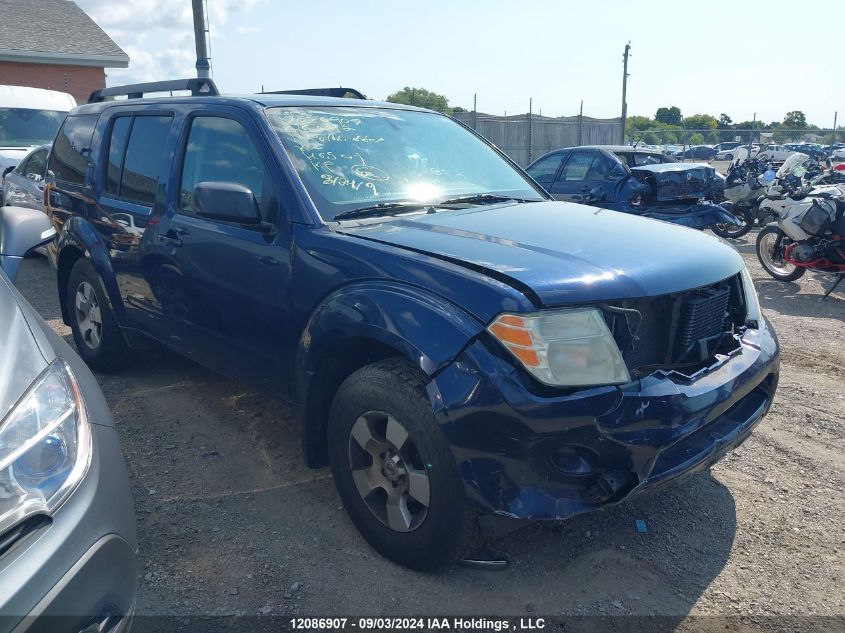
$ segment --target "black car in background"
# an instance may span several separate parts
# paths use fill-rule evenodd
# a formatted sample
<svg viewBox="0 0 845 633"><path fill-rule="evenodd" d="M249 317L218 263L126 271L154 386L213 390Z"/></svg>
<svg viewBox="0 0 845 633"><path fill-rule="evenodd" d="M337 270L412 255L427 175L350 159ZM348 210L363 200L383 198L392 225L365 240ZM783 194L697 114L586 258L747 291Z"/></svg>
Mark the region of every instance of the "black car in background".
<svg viewBox="0 0 845 633"><path fill-rule="evenodd" d="M556 150L541 157L527 167L526 171L557 200L575 202L653 218L701 229L723 222L731 223L735 219L724 208L712 202L723 198L724 178L709 165L680 163L662 154L629 146L584 146Z"/></svg>

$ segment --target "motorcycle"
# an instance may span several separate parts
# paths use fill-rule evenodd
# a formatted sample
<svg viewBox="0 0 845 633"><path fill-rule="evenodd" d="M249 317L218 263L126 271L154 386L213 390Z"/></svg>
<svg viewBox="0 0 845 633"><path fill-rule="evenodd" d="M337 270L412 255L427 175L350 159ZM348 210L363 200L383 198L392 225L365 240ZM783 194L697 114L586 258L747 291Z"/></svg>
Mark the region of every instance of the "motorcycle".
<svg viewBox="0 0 845 633"><path fill-rule="evenodd" d="M763 225L776 218L767 213L761 213L759 205L764 196L765 190L774 182L776 175L768 161L747 158L749 152L744 148L738 148L726 175L723 206L741 220L741 225L722 224L712 225L711 230L722 238L736 239L748 233L756 224Z"/></svg>
<svg viewBox="0 0 845 633"><path fill-rule="evenodd" d="M795 281L809 270L839 275L839 279L824 296L828 296L845 277L845 191L836 185L822 185L814 186L805 182L806 168L802 155L796 155L788 158L778 172L778 186L770 187L760 208L778 215L778 221L765 227L758 235L756 243L756 252L760 262L768 274L779 281Z"/></svg>

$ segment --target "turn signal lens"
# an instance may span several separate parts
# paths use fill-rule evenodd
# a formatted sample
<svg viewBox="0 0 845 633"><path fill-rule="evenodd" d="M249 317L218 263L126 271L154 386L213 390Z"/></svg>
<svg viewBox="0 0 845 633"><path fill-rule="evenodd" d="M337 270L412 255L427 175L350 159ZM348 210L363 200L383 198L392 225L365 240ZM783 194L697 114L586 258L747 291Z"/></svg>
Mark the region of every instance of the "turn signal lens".
<svg viewBox="0 0 845 633"><path fill-rule="evenodd" d="M555 386L590 386L625 383L630 381L630 376L621 354L605 321L600 312L593 308L575 308L524 315L502 314L487 327L488 331L536 378L544 384Z"/></svg>

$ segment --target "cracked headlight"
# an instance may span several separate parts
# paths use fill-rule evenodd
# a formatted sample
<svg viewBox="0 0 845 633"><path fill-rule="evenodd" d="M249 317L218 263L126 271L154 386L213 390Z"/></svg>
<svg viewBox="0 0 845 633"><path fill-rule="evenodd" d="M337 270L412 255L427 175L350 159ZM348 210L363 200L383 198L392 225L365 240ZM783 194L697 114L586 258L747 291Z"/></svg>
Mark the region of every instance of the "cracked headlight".
<svg viewBox="0 0 845 633"><path fill-rule="evenodd" d="M51 514L65 499L83 477L88 468L91 452L91 435L78 387L69 367L62 359L56 359L36 380L14 407L0 423L0 532L30 515L37 513Z"/></svg>
<svg viewBox="0 0 845 633"><path fill-rule="evenodd" d="M551 386L592 386L628 383L631 379L619 349L601 313L596 308L575 308L548 311L527 315L505 314L498 316L487 329L538 381Z"/></svg>

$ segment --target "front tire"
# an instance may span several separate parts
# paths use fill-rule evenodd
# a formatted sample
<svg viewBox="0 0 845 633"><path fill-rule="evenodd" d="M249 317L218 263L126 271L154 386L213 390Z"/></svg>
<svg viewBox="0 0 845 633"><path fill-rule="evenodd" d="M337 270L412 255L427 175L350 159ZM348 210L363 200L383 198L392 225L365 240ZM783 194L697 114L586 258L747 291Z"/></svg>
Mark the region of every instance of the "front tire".
<svg viewBox="0 0 845 633"><path fill-rule="evenodd" d="M756 253L761 264L768 274L777 280L786 282L795 281L805 274L807 268L794 266L783 259L783 247L779 248L779 252L774 252L778 237L782 232L777 226L767 226L758 233L756 244Z"/></svg>
<svg viewBox="0 0 845 633"><path fill-rule="evenodd" d="M469 509L463 485L453 454L435 419L425 388L425 376L403 360L389 359L366 366L350 375L341 385L333 399L328 426L328 444L331 466L337 490L350 517L361 534L375 550L384 556L413 569L430 570L442 567L461 557L468 549L475 531L476 520Z"/></svg>
<svg viewBox="0 0 845 633"><path fill-rule="evenodd" d="M109 303L104 287L98 274L91 263L86 258L80 258L74 265L69 276L66 299L71 330L78 353L89 366L100 371L109 372L114 371L127 365L131 359L131 352L119 327Z"/></svg>
<svg viewBox="0 0 845 633"><path fill-rule="evenodd" d="M732 224L717 224L710 227L713 233L723 238L730 239L736 239L745 235L750 232L754 225L754 216L744 211L742 215L743 224L739 227Z"/></svg>

